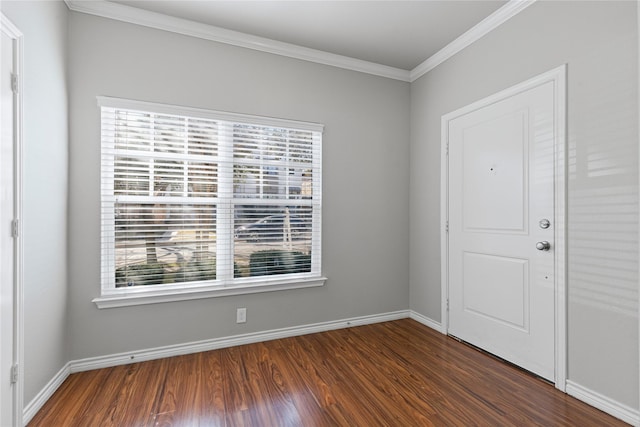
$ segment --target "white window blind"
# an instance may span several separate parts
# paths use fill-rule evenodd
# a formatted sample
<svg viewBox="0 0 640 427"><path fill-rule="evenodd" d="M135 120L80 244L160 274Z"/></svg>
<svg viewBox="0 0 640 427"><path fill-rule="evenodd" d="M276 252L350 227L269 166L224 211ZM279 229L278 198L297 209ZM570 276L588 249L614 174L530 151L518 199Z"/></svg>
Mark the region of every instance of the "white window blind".
<svg viewBox="0 0 640 427"><path fill-rule="evenodd" d="M288 279L320 276L321 234L321 125L100 97L102 158L101 168L102 234L102 295L202 288L258 285L283 277Z"/></svg>

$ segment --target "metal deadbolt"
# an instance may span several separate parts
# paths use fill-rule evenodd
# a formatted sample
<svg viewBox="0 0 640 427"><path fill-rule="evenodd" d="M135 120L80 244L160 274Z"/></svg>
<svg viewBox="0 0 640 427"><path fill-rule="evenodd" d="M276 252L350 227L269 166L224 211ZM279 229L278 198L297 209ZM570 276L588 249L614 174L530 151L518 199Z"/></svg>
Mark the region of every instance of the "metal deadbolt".
<svg viewBox="0 0 640 427"><path fill-rule="evenodd" d="M539 225L541 229L548 229L550 226L550 221L547 219L542 219L539 221Z"/></svg>
<svg viewBox="0 0 640 427"><path fill-rule="evenodd" d="M536 242L536 249L543 251L547 251L549 250L551 246L549 242L547 241Z"/></svg>

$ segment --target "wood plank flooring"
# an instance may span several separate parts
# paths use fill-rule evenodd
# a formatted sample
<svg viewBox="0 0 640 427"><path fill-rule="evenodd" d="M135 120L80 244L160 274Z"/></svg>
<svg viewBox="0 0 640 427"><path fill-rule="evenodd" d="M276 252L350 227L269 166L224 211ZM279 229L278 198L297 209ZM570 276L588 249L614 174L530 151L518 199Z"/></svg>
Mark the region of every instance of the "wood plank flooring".
<svg viewBox="0 0 640 427"><path fill-rule="evenodd" d="M395 321L302 336L74 374L66 380L30 423L29 427L46 426L258 426L262 427L317 426L621 426L626 424L556 390L550 385L516 368L434 331L410 319Z"/></svg>

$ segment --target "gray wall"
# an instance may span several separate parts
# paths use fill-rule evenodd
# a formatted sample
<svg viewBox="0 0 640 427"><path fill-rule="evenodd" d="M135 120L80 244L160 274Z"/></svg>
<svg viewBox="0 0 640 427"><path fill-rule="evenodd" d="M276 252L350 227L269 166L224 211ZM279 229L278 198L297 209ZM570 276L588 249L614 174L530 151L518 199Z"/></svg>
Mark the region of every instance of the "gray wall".
<svg viewBox="0 0 640 427"><path fill-rule="evenodd" d="M408 304L409 115L410 84L258 52L73 12L70 18L69 77L73 84L70 88L70 266L69 331L72 338L70 360L252 332L406 309ZM323 272L329 279L324 287L101 310L90 301L100 293L100 205L99 194L100 134L99 111L95 100L98 95L110 96L323 123L325 127L323 154ZM235 324L235 307L248 307L248 323Z"/></svg>
<svg viewBox="0 0 640 427"><path fill-rule="evenodd" d="M67 207L68 133L66 67L67 7L61 2L1 2L1 10L24 34L23 98L24 102L23 193L24 298L25 380L24 400L27 404L69 360L66 348L67 260Z"/></svg>
<svg viewBox="0 0 640 427"><path fill-rule="evenodd" d="M638 220L637 28L635 2L539 2L410 85L404 83L69 12L61 2L1 2L2 11L25 33L25 168L24 172L25 276L25 402L29 402L68 360L397 310L410 308L436 321L440 320L440 116L566 62L569 66L569 332L569 380L637 409L638 405ZM95 98L98 94L324 123L324 273L330 278L325 287L143 306L98 310L90 300L99 294L99 116ZM235 307L248 306L248 324L235 325ZM69 115L67 116L66 66L69 72ZM72 123L68 144L68 117ZM69 56L67 62L67 21Z"/></svg>
<svg viewBox="0 0 640 427"><path fill-rule="evenodd" d="M638 122L638 46L635 2L538 2L477 42L413 83L411 88L410 267L410 308L430 318L440 322L440 120L442 115L565 63L568 67L568 221L568 380L638 409Z"/></svg>

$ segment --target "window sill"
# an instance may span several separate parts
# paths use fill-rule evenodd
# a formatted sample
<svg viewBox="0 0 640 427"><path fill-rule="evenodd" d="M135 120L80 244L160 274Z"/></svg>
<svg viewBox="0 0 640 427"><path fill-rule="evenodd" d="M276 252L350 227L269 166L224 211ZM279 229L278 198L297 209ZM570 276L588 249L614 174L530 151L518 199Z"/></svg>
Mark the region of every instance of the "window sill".
<svg viewBox="0 0 640 427"><path fill-rule="evenodd" d="M228 296L266 292L323 286L326 281L326 277L319 277L303 278L275 279L243 282L232 286L224 286L220 285L207 287L156 290L136 293L115 292L103 295L92 300L99 309L151 304Z"/></svg>

